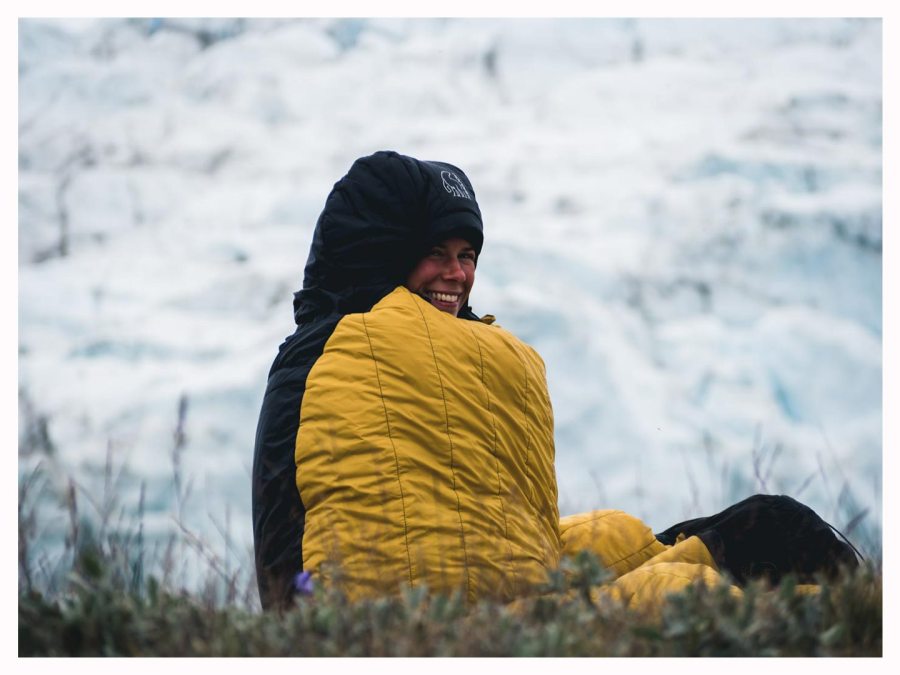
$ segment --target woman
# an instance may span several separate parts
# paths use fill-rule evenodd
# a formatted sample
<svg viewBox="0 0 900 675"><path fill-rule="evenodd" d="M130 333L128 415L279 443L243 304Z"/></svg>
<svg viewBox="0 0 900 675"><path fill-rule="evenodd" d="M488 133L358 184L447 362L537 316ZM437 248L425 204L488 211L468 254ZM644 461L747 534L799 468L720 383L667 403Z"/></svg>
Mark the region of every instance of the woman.
<svg viewBox="0 0 900 675"><path fill-rule="evenodd" d="M531 347L474 314L468 302L483 241L481 214L470 181L459 168L440 162L424 162L389 151L358 159L329 196L314 233L302 290L294 296L296 331L281 346L271 370L259 420L253 470L253 516L258 584L264 608L288 606L292 596L291 580L302 568L329 584L341 573L345 590L354 598L394 591L400 585L426 584L437 591L462 587L470 601L485 596L512 598L543 582L560 557L552 420L543 363Z"/></svg>

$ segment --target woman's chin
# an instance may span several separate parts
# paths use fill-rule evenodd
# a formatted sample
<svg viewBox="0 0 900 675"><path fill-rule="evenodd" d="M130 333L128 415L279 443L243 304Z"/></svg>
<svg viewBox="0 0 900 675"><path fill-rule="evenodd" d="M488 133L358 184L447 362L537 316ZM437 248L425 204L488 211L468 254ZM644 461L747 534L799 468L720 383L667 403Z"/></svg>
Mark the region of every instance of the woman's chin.
<svg viewBox="0 0 900 675"><path fill-rule="evenodd" d="M458 316L459 306L460 302L447 302L431 298L430 300L431 304L441 311L452 314L454 316Z"/></svg>

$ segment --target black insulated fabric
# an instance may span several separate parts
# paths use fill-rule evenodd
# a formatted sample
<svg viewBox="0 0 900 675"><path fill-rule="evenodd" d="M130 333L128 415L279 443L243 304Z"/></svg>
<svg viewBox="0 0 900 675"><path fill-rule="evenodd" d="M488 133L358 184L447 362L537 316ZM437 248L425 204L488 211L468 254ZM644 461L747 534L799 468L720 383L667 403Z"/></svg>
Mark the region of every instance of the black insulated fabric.
<svg viewBox="0 0 900 675"><path fill-rule="evenodd" d="M257 428L252 475L252 510L257 580L263 609L286 608L292 601L294 576L302 570L302 540L305 522L305 507L296 486L295 446L307 376L341 318L346 314L370 311L375 304L402 283L430 246L452 236L464 237L480 253L484 237L481 215L469 178L458 167L442 162L422 161L390 151L382 151L356 160L346 176L336 183L317 222L305 270L303 288L293 296L296 331L283 342L271 368ZM468 305L459 312L460 319L478 320Z"/></svg>
<svg viewBox="0 0 900 675"><path fill-rule="evenodd" d="M755 495L733 505L714 516L698 518L676 524L655 536L662 544L673 545L679 536L698 536L708 548L720 570L728 573L740 586L756 579L765 579L776 585L786 574L795 574L800 583L817 583L816 575L834 576L841 567L855 567L859 564L854 549L836 537L831 527L810 508L787 495Z"/></svg>

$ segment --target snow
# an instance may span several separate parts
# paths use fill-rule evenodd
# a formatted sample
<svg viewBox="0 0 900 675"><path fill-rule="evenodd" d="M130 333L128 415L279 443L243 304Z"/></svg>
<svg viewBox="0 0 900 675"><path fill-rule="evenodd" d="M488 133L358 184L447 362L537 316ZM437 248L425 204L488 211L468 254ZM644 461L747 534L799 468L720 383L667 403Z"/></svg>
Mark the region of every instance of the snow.
<svg viewBox="0 0 900 675"><path fill-rule="evenodd" d="M545 19L75 20L31 19L19 21L19 396L48 418L54 457L20 449L20 476L40 461L89 488L100 480L108 452L127 467L126 491L146 482L148 518L161 533L174 506L172 454L179 398L188 398L182 468L194 486L188 524L214 541L222 534L210 514L230 513L234 541L251 545L249 476L256 421L269 366L280 341L293 330L291 295L300 286L312 229L330 188L358 157L383 148L460 165L472 179L485 218L486 240L472 305L536 348L545 360L554 409L561 510L617 507L643 518L658 531L681 519L716 511L756 491L788 491L840 527L868 508L862 527L850 535L864 548L880 552L882 424L882 38L878 20L796 19L767 20ZM59 255L61 222L67 226L66 255Z"/></svg>

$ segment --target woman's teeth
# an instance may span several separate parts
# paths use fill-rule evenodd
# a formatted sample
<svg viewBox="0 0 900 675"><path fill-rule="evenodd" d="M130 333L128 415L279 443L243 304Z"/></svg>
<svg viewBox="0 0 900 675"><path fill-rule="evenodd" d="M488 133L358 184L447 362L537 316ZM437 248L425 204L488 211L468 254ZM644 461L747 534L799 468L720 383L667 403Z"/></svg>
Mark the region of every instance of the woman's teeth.
<svg viewBox="0 0 900 675"><path fill-rule="evenodd" d="M444 302L452 303L457 301L459 297L459 294L452 294L448 293L436 292L433 291L428 293L429 297L436 300Z"/></svg>

